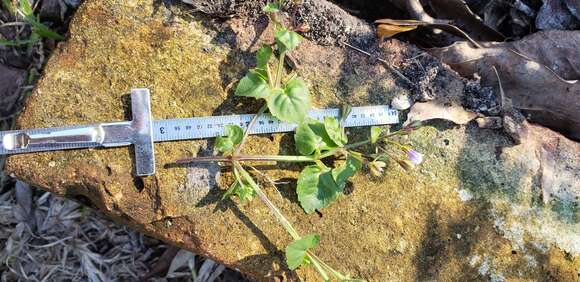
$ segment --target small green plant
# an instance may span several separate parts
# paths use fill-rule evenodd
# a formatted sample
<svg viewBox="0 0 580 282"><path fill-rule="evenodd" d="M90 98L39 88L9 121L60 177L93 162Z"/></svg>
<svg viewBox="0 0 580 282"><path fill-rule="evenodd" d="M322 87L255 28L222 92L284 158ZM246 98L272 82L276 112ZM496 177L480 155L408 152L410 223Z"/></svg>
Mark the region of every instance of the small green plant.
<svg viewBox="0 0 580 282"><path fill-rule="evenodd" d="M411 169L422 162L422 155L412 149L410 145L403 141L419 124L414 123L398 131L392 133L381 127L371 127L368 139L350 144L343 124L350 112L348 105L343 109L341 121L329 116L322 121L312 119L307 116L310 105L310 97L307 84L293 72L285 74L284 59L286 53L296 48L302 39L300 35L286 27L280 18L284 0L266 4L265 10L275 27L275 44L263 46L256 53L256 68L250 70L237 86L235 94L239 96L253 97L264 102L258 113L245 130L236 125L226 125L224 135L216 138L215 147L222 155L213 157L201 157L181 160L177 163L202 162L224 162L231 165L235 181L223 195L223 199L236 195L242 203L250 201L257 196L265 203L279 222L294 240L285 248L286 262L289 268L293 270L306 265L312 265L326 282L331 279L342 281L364 281L359 279L352 279L340 273L317 257L313 251L322 238L317 234L301 235L281 212L267 197L248 170L261 174L254 168L243 163L247 161L267 161L307 163L299 176L296 189L300 204L307 214L323 209L337 200L343 193L349 178L355 175L366 165L375 177L382 174L388 160L394 160L406 169ZM297 124L294 136L296 149L301 155L271 155L253 156L241 155L240 151L256 118L267 110L279 120ZM323 160L338 159L338 165L329 167ZM374 147L371 154L354 150L363 147ZM274 50L278 53L277 62L273 60Z"/></svg>
<svg viewBox="0 0 580 282"><path fill-rule="evenodd" d="M6 10L16 17L20 17L24 22L30 26L32 32L29 38L22 40L23 39L10 40L0 39L0 45L9 46L16 46L33 44L39 42L43 38L49 38L63 41L64 37L40 22L39 18L33 14L34 12L29 0L19 0L17 6L12 0L2 0L2 4Z"/></svg>

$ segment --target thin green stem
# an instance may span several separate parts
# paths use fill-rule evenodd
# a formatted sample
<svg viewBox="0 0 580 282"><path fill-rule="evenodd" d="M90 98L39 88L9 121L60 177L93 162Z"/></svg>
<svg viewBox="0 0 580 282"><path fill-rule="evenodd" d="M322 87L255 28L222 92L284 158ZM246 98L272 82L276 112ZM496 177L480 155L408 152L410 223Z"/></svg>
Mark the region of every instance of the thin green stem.
<svg viewBox="0 0 580 282"><path fill-rule="evenodd" d="M309 251L307 251L307 255L309 259L314 267L319 273L322 277L324 281L328 281L330 278L324 269L321 265L323 262L314 257Z"/></svg>
<svg viewBox="0 0 580 282"><path fill-rule="evenodd" d="M254 156L236 155L238 156L217 156L201 157L189 158L181 159L176 161L177 164L196 163L215 162L232 162L236 161L240 162L249 161L265 161L288 162L314 162L317 160L315 158L308 156L292 156L276 155Z"/></svg>
<svg viewBox="0 0 580 282"><path fill-rule="evenodd" d="M314 162L321 168L321 169L326 170L329 168L319 159Z"/></svg>
<svg viewBox="0 0 580 282"><path fill-rule="evenodd" d="M259 117L260 116L268 109L267 104L264 104L259 110L257 114L255 115L254 116L247 127L244 133L244 135L240 143L235 150L234 154L232 155L238 155L247 138L251 129Z"/></svg>
<svg viewBox="0 0 580 282"><path fill-rule="evenodd" d="M266 195L245 169L241 165L238 161L233 161L234 170L241 174L245 181L251 186L261 199L271 211L285 229L292 237L294 240L298 240L302 238L298 232L294 228L291 224L273 203L268 199ZM323 278L326 282L329 278L329 276L321 265L327 265L308 251L307 255L315 268ZM334 272L335 272L331 267L326 266L326 268Z"/></svg>
<svg viewBox="0 0 580 282"><path fill-rule="evenodd" d="M371 143L369 139L362 141L350 144L343 147L330 150L318 156L308 156L286 155L263 155L253 156L243 155L221 156L212 156L204 157L186 158L175 161L178 164L194 163L215 162L232 162L236 161L240 162L249 161L265 161L288 162L316 162L333 155L340 151L350 149Z"/></svg>
<svg viewBox="0 0 580 282"><path fill-rule="evenodd" d="M283 73L285 56L286 51L281 51L279 57L278 65L276 75L275 86L276 88L280 88L281 86L281 81Z"/></svg>
<svg viewBox="0 0 580 282"><path fill-rule="evenodd" d="M270 88L273 88L274 86L274 81L272 79L273 77L272 76L271 69L268 63L266 63L266 69L268 77L268 86L269 84Z"/></svg>
<svg viewBox="0 0 580 282"><path fill-rule="evenodd" d="M371 143L371 140L369 139L370 140L366 140L350 144L347 145L343 147L330 150L318 156L317 159L320 160L333 155L342 150L346 150L354 148Z"/></svg>
<svg viewBox="0 0 580 282"><path fill-rule="evenodd" d="M406 147L399 143L391 140L385 139L387 140L383 140L387 143L395 146L399 148L400 150L405 151L406 151Z"/></svg>
<svg viewBox="0 0 580 282"><path fill-rule="evenodd" d="M349 278L335 270L330 266L327 264L317 256L310 251L307 251L307 253L311 259L316 261L325 268L334 276L338 279L341 280L345 280Z"/></svg>
<svg viewBox="0 0 580 282"><path fill-rule="evenodd" d="M248 184L253 188L260 198L268 207L284 228L290 234L295 241L301 238L297 231L293 227L290 223L273 203L268 199L266 195L259 186L253 179L247 171L243 168L239 162L233 161L232 163L234 167L236 167L238 171Z"/></svg>

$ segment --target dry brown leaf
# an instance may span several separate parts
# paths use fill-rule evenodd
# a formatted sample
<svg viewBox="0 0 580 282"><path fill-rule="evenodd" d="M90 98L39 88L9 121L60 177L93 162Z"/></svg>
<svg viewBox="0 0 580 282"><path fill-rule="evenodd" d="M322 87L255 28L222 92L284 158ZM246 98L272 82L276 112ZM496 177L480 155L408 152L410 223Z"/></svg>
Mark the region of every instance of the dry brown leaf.
<svg viewBox="0 0 580 282"><path fill-rule="evenodd" d="M481 46L467 34L456 26L450 24L438 22L439 23L431 23L423 21L415 20L405 20L385 19L375 20L375 24L378 24L377 30L377 34L381 41L385 37L391 37L399 33L413 30L419 27L425 26L440 29L445 31L451 34L464 38L476 46ZM383 37L382 33L386 33Z"/></svg>
<svg viewBox="0 0 580 282"><path fill-rule="evenodd" d="M418 27L417 25L413 26L412 25L408 26L391 25L387 24L379 24L377 28L377 34L380 39L389 38L397 34L404 32L410 31L415 29Z"/></svg>
<svg viewBox="0 0 580 282"><path fill-rule="evenodd" d="M403 20L385 19L381 19L374 22L378 24L377 29L377 35L381 41L385 38L389 38L397 34L409 31L414 30L420 26L428 26L430 23L416 20Z"/></svg>
<svg viewBox="0 0 580 282"><path fill-rule="evenodd" d="M442 119L450 121L457 124L465 124L477 117L477 114L466 110L461 106L452 103L448 105L442 104L436 101L430 101L423 103L415 103L411 108L405 125L415 121L426 121L434 119Z"/></svg>
<svg viewBox="0 0 580 282"><path fill-rule="evenodd" d="M466 42L460 42L444 48L435 48L428 51L463 75L468 76L478 73L482 78L482 85L497 86L497 78L491 67L496 67L502 82L502 86L507 98L511 99L514 107L524 110L528 113L531 121L553 128L574 139L580 139L580 84L576 81L568 81L561 78L551 69L533 60L528 56L510 48L498 44L483 48L475 48ZM533 48L535 41L527 41L528 48ZM545 56L543 61L551 61L556 59ZM576 37L572 33L579 33L575 31L570 33L569 39ZM521 41L519 50L525 50ZM563 46L559 41L552 44ZM568 51L573 53L578 51Z"/></svg>
<svg viewBox="0 0 580 282"><path fill-rule="evenodd" d="M580 80L580 32L576 31L569 31L552 30L548 31L541 31L525 37L520 40L511 42L499 43L495 46L499 46L511 48L521 54L523 54L533 60L550 68L560 76L565 79L570 80Z"/></svg>

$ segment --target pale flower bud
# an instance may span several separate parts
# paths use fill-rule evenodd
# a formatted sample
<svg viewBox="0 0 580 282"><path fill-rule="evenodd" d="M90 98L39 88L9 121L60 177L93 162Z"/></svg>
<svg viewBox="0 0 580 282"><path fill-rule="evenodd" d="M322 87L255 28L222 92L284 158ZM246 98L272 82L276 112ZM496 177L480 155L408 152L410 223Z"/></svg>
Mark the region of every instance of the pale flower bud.
<svg viewBox="0 0 580 282"><path fill-rule="evenodd" d="M377 177L381 175L384 171L385 166L386 168L386 163L382 161L374 161L369 163L369 168L372 175Z"/></svg>
<svg viewBox="0 0 580 282"><path fill-rule="evenodd" d="M423 158L422 154L414 150L410 149L408 150L407 151L407 156L409 161L413 163L414 166L416 166L422 163L423 159Z"/></svg>

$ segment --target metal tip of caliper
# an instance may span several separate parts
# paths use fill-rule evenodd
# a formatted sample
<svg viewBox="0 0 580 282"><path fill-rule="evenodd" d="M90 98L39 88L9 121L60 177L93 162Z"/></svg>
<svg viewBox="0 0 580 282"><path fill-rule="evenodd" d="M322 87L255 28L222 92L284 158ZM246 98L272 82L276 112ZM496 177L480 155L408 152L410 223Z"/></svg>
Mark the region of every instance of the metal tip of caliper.
<svg viewBox="0 0 580 282"><path fill-rule="evenodd" d="M2 145L5 150L8 150L23 149L27 148L30 140L30 137L25 133L20 133L16 134L8 134L2 137Z"/></svg>

